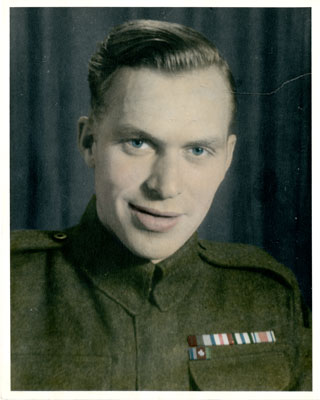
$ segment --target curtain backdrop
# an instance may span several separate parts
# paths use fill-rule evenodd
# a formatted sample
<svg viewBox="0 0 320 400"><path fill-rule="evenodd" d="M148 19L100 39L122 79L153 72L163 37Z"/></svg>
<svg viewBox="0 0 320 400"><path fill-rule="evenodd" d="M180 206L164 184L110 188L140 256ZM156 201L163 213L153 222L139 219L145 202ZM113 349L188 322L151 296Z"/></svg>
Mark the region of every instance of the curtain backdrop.
<svg viewBox="0 0 320 400"><path fill-rule="evenodd" d="M197 29L214 42L228 62L236 79L238 98L238 120L236 130L238 141L233 164L217 194L212 207L199 232L201 237L217 241L242 242L260 246L294 271L298 279L307 303L311 305L311 190L310 153L311 139L310 115L311 57L310 42L311 10L306 8L269 9L261 8L11 8L11 229L60 229L77 223L94 190L92 172L87 169L77 149L77 118L88 113L89 93L87 82L87 64L98 43L105 37L111 27L129 19L148 18L181 23Z"/></svg>

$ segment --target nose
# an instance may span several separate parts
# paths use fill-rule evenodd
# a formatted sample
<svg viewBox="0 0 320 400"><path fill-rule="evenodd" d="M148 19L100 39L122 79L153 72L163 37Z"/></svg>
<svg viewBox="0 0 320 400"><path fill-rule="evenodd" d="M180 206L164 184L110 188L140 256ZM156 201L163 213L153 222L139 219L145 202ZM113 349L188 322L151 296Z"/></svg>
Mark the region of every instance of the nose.
<svg viewBox="0 0 320 400"><path fill-rule="evenodd" d="M182 188L182 177L177 157L173 154L169 155L165 155L159 156L153 165L150 174L144 183L144 188L147 193L148 197L157 200L157 199L162 200L166 199L173 198L181 194Z"/></svg>

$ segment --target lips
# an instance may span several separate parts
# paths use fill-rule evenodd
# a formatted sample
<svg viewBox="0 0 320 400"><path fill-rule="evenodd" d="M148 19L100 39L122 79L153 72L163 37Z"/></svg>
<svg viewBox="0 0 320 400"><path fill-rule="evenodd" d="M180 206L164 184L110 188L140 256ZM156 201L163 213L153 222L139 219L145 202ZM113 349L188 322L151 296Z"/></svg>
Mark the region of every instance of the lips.
<svg viewBox="0 0 320 400"><path fill-rule="evenodd" d="M138 223L139 227L150 231L163 233L168 231L174 227L178 222L182 214L173 212L165 212L150 208L136 205L129 203L129 207L136 220Z"/></svg>

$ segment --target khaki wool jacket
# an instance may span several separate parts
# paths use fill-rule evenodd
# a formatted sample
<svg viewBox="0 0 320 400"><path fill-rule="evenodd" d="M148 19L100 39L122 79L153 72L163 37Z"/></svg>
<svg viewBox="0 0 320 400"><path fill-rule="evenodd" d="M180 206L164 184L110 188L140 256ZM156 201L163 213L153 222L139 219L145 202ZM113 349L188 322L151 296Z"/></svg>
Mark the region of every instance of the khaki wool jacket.
<svg viewBox="0 0 320 400"><path fill-rule="evenodd" d="M133 255L101 225L97 217L93 197L79 225L61 232L37 231L20 231L12 234L11 280L11 390L203 390L207 391L264 390L311 390L311 344L310 323L307 310L301 305L299 288L292 273L260 249L249 245L213 243L199 240L196 234L172 256L156 265ZM254 339L254 332L268 332L269 341Z"/></svg>

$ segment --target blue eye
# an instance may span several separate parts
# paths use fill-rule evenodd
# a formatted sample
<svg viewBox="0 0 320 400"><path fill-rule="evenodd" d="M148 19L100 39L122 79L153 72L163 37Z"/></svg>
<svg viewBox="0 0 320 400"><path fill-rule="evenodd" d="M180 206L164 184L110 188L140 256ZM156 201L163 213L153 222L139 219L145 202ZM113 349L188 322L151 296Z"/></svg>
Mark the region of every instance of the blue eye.
<svg viewBox="0 0 320 400"><path fill-rule="evenodd" d="M135 148L141 148L145 142L144 140L140 139L132 139L131 141L130 139L130 144Z"/></svg>
<svg viewBox="0 0 320 400"><path fill-rule="evenodd" d="M203 154L205 150L201 147L196 147L192 148L192 154L196 156L199 156Z"/></svg>

